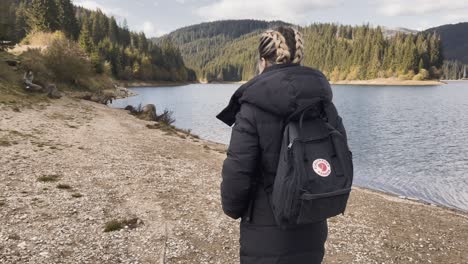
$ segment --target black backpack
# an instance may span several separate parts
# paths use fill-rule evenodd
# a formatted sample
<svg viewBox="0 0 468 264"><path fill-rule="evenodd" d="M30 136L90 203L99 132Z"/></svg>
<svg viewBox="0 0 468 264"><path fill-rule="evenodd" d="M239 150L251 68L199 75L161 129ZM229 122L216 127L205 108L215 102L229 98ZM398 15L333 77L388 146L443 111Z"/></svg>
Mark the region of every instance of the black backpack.
<svg viewBox="0 0 468 264"><path fill-rule="evenodd" d="M336 128L341 127L341 131L345 133L341 121L332 103L327 103L332 107L325 107L323 102L320 101L294 114L297 118L289 117L285 122L282 145L276 174L271 195L271 204L276 221L282 227L286 226L313 223L344 213L347 202L351 189L353 178L353 171L352 154L348 147L346 135L339 132Z"/></svg>

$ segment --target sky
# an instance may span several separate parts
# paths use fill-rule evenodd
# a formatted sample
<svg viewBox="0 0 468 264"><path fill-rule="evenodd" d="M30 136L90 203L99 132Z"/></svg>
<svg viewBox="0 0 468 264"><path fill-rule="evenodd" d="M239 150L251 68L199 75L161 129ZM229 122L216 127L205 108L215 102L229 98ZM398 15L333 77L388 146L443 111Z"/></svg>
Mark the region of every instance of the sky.
<svg viewBox="0 0 468 264"><path fill-rule="evenodd" d="M149 37L161 36L182 27L203 22L227 19L242 19L281 20L300 25L306 25L317 22L329 22L354 25L370 24L375 26L379 25L392 28L401 27L420 30L449 23L468 22L468 0L375 0L371 1L357 0L129 0L73 0L74 4L91 9L101 9L104 13L114 16L121 22L126 19L130 28L135 31L143 31Z"/></svg>

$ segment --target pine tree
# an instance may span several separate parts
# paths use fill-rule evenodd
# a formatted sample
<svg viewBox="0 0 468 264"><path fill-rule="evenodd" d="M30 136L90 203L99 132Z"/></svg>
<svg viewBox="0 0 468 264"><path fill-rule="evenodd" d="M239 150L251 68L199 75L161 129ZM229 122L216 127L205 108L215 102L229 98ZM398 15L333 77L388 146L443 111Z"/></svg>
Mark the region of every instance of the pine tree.
<svg viewBox="0 0 468 264"><path fill-rule="evenodd" d="M119 37L118 32L119 34L119 29L115 19L114 17L111 17L109 21L109 29L108 36L111 42L116 43L119 41Z"/></svg>
<svg viewBox="0 0 468 264"><path fill-rule="evenodd" d="M443 61L442 53L441 51L440 38L435 32L430 38L430 64L438 68L439 67L442 65Z"/></svg>
<svg viewBox="0 0 468 264"><path fill-rule="evenodd" d="M22 40L30 30L29 26L27 22L27 13L28 15L26 3L22 0L19 4L15 14L16 18L15 19L15 29L14 38L15 42L18 42Z"/></svg>
<svg viewBox="0 0 468 264"><path fill-rule="evenodd" d="M28 21L30 28L34 31L39 31L52 32L60 29L59 25L59 21L57 20L58 14L57 8L55 0L32 0L29 10Z"/></svg>
<svg viewBox="0 0 468 264"><path fill-rule="evenodd" d="M14 4L12 0L4 0L0 2L0 40L14 41L15 23L15 17Z"/></svg>
<svg viewBox="0 0 468 264"><path fill-rule="evenodd" d="M87 54L91 54L94 48L94 44L93 44L91 36L89 31L89 27L87 17L85 17L82 23L82 27L80 33L79 39L78 41L80 46Z"/></svg>
<svg viewBox="0 0 468 264"><path fill-rule="evenodd" d="M56 0L57 2L58 16L58 20L60 27L60 28L66 35L68 37L74 40L78 39L79 33L79 28L75 15L75 10L73 5L70 0Z"/></svg>

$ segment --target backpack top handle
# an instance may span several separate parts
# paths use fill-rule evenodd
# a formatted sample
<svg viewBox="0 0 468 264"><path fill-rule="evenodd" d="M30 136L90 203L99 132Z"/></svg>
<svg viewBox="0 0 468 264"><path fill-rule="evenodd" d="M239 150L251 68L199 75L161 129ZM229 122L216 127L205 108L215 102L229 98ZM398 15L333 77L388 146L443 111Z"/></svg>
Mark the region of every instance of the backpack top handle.
<svg viewBox="0 0 468 264"><path fill-rule="evenodd" d="M302 110L301 109L301 113L299 121L299 129L302 130L303 126L303 122L305 114L309 111L313 109L315 109L319 106L321 106L322 112L323 112L324 112L324 108L323 101L321 98L317 98L317 100L316 100L308 106ZM321 114L322 115L323 113L321 113Z"/></svg>

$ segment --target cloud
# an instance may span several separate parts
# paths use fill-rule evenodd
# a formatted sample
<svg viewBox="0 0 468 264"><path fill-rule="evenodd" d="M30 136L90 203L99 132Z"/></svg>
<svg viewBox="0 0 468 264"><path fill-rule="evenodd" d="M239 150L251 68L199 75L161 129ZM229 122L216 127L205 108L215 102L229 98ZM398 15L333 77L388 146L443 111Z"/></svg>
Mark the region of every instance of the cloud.
<svg viewBox="0 0 468 264"><path fill-rule="evenodd" d="M99 9L108 15L123 18L128 18L130 14L129 13L129 12L121 8L117 7L112 7L104 6L100 4L95 1L87 0L73 0L74 4L88 9L94 10Z"/></svg>
<svg viewBox="0 0 468 264"><path fill-rule="evenodd" d="M145 34L148 37L156 37L161 36L168 33L167 31L157 29L154 24L150 21L145 21L140 28Z"/></svg>
<svg viewBox="0 0 468 264"><path fill-rule="evenodd" d="M432 13L449 13L455 11L459 11L463 9L468 12L468 0L415 0L411 1L405 0L379 0L378 6L379 4L378 10L381 14L392 17L392 16L413 15L424 15ZM464 18L467 19L468 15L465 15Z"/></svg>
<svg viewBox="0 0 468 264"><path fill-rule="evenodd" d="M199 16L209 20L230 19L242 19L251 18L267 20L285 20L296 23L300 23L306 21L310 13L317 10L333 7L338 5L338 0L219 0L215 2L201 7L195 10L195 13Z"/></svg>

